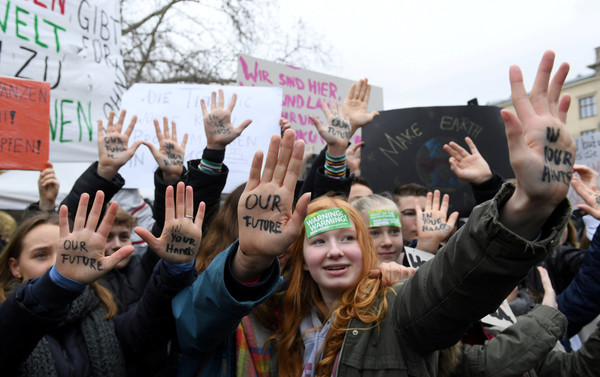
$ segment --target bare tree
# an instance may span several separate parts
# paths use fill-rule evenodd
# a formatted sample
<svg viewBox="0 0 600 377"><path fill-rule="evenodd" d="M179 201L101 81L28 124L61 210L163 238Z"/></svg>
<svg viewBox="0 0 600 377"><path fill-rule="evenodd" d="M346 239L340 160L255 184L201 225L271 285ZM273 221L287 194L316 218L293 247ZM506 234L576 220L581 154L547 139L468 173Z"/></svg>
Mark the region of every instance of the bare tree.
<svg viewBox="0 0 600 377"><path fill-rule="evenodd" d="M122 49L128 86L136 82L173 83L177 82L194 83L234 83L237 66L237 57L241 54L248 54L268 60L308 67L326 64L329 60L319 35L307 29L301 19L296 20L293 25L279 25L276 21L277 1L270 0L121 0L122 28Z"/></svg>

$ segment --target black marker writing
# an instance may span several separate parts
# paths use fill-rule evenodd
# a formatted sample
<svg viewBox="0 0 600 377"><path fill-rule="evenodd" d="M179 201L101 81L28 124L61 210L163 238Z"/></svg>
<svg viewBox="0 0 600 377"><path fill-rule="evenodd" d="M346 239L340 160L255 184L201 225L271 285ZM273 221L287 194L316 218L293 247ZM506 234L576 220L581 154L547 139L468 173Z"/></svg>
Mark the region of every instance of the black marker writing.
<svg viewBox="0 0 600 377"><path fill-rule="evenodd" d="M195 244L195 239L190 237L183 236L171 233L171 242L178 242L188 244L194 246Z"/></svg>
<svg viewBox="0 0 600 377"><path fill-rule="evenodd" d="M269 195L265 198L263 198L263 195L250 194L246 199L245 204L246 209L254 209L258 205L260 208L265 210L270 208L271 211L274 211L276 208L281 214L281 210L278 205L281 201L281 197L278 195Z"/></svg>
<svg viewBox="0 0 600 377"><path fill-rule="evenodd" d="M193 255L195 254L195 250L191 247L181 248L176 247L172 244L170 243L166 245L166 252L169 253L176 254Z"/></svg>
<svg viewBox="0 0 600 377"><path fill-rule="evenodd" d="M67 240L65 240L63 246L65 250L79 250L87 252L88 251L86 247L85 241Z"/></svg>
<svg viewBox="0 0 600 377"><path fill-rule="evenodd" d="M426 263L426 261L422 260L419 256L413 255L409 253L408 256L410 261L413 268L418 268L422 266L422 265Z"/></svg>
<svg viewBox="0 0 600 377"><path fill-rule="evenodd" d="M501 320L506 320L512 323L513 322L511 318L500 308L498 308L498 309L496 312L489 314L493 317L497 318Z"/></svg>
<svg viewBox="0 0 600 377"><path fill-rule="evenodd" d="M90 267L91 269L99 271L103 271L102 262L97 260L97 259L84 256L80 255L71 255L64 253L61 254L62 258L62 263L77 264L82 264Z"/></svg>
<svg viewBox="0 0 600 377"><path fill-rule="evenodd" d="M542 182L555 182L562 183L569 186L572 175L573 156L570 152L557 148L546 145L544 148L544 158L545 162L542 173ZM547 127L546 138L549 144L556 143L560 137L560 129L551 127Z"/></svg>
<svg viewBox="0 0 600 377"><path fill-rule="evenodd" d="M274 222L270 220L258 219L253 218L255 217L249 216L244 216L245 224L246 227L258 228L259 230L277 234L281 233L280 228L282 224L281 222Z"/></svg>

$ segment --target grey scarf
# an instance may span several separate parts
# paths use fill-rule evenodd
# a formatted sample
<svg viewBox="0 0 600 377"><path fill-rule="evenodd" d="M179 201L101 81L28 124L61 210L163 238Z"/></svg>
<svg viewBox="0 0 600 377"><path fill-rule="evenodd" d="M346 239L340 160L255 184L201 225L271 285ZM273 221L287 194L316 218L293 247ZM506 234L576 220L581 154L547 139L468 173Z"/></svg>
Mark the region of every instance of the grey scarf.
<svg viewBox="0 0 600 377"><path fill-rule="evenodd" d="M117 337L112 319L104 319L106 312L99 308L100 300L93 289L88 285L83 293L73 301L66 318L59 326L59 328L78 322L85 341L93 375L98 377L105 376L126 376L124 357ZM43 337L29 356L19 368L18 376L39 376L58 377L47 340Z"/></svg>

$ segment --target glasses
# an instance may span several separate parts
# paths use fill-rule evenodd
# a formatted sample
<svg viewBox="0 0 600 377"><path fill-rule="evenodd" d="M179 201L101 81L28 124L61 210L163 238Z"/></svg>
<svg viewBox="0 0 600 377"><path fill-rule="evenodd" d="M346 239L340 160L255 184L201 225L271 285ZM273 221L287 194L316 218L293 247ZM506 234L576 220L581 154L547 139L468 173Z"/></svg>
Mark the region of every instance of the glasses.
<svg viewBox="0 0 600 377"><path fill-rule="evenodd" d="M416 210L414 209L407 209L400 211L400 214L405 217L415 217L416 215Z"/></svg>

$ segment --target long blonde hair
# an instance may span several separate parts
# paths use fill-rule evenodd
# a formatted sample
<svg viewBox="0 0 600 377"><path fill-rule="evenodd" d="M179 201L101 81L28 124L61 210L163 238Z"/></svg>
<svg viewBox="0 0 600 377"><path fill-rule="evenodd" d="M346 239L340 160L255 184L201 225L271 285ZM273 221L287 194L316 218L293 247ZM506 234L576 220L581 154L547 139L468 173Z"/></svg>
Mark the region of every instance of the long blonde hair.
<svg viewBox="0 0 600 377"><path fill-rule="evenodd" d="M17 227L12 236L10 241L6 246L0 255L0 303L4 302L13 291L22 281L14 277L10 271L9 262L10 258L20 259L22 250L23 240L28 233L35 228L41 225L47 224L58 225L58 218L57 214L40 213L27 219ZM98 283L94 281L91 285L100 299L107 313L105 317L107 319L117 315L117 308L112 294L109 290Z"/></svg>
<svg viewBox="0 0 600 377"><path fill-rule="evenodd" d="M312 278L309 272L304 270L303 248L305 235L304 227L291 249L289 285L283 300L283 317L282 326L270 339L279 338L277 347L279 367L279 376L291 377L300 375L303 369L303 342L299 324L315 308L323 322L333 314L334 318L323 345L323 356L315 371L317 376L330 376L337 355L340 351L351 318L356 318L365 323L376 325L387 315L387 303L380 278L369 278L369 272L379 264L375 248L359 212L344 200L330 197L322 197L309 204L308 214L324 209L339 207L345 211L356 228L358 243L362 252L362 269L356 284L345 291L336 303L334 311L330 313L321 296L318 285ZM382 301L376 301L380 296Z"/></svg>

